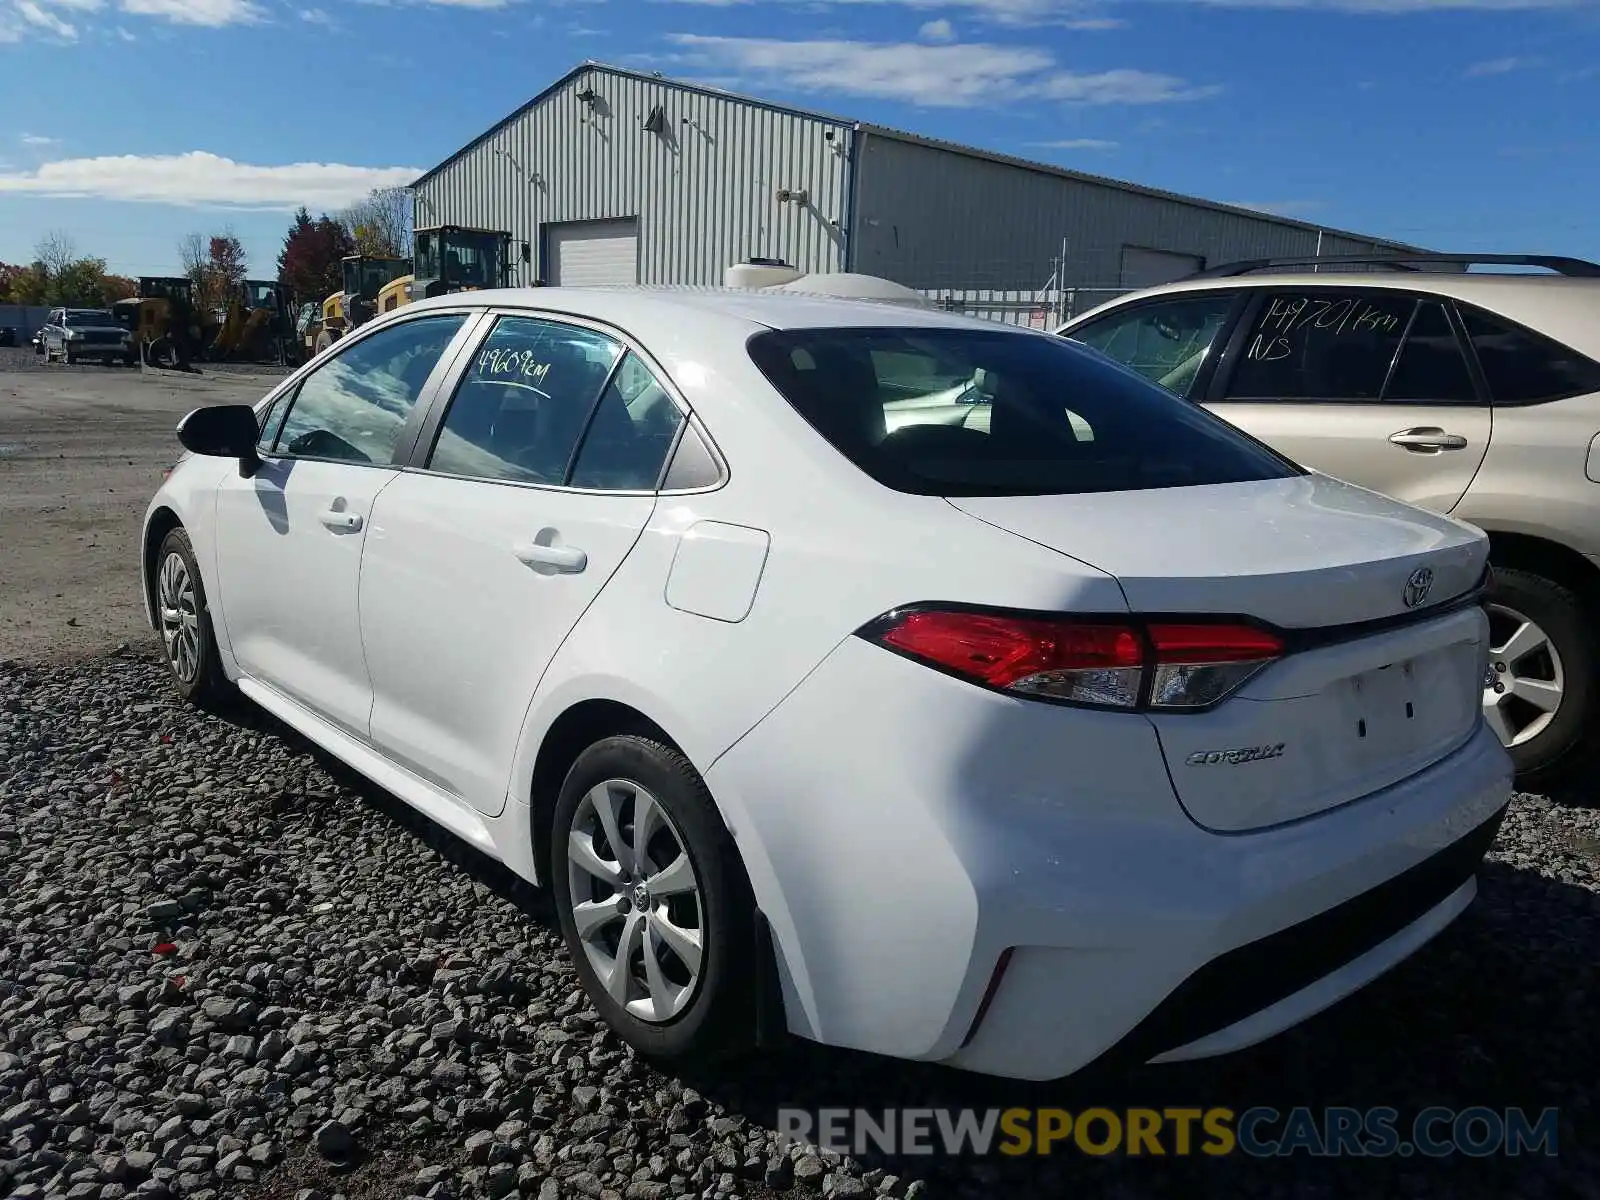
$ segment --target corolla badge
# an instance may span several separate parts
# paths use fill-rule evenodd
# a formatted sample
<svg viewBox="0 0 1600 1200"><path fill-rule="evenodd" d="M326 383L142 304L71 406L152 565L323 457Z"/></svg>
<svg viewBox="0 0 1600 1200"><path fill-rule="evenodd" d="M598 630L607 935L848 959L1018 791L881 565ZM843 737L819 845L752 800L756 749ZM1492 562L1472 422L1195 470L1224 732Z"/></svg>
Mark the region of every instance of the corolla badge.
<svg viewBox="0 0 1600 1200"><path fill-rule="evenodd" d="M1236 765L1280 757L1284 753L1285 743L1272 744L1226 750L1196 751L1187 757L1186 764L1192 766L1227 765Z"/></svg>
<svg viewBox="0 0 1600 1200"><path fill-rule="evenodd" d="M1402 592L1403 603L1408 608L1416 608L1425 601L1431 590L1434 580L1434 574L1431 568L1423 566L1413 571L1407 579Z"/></svg>

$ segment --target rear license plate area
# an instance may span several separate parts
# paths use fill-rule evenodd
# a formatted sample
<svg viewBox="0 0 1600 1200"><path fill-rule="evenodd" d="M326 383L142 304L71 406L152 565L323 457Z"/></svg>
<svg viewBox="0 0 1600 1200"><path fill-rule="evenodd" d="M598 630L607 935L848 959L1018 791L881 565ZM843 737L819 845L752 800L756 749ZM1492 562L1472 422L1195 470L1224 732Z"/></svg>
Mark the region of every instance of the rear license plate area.
<svg viewBox="0 0 1600 1200"><path fill-rule="evenodd" d="M1353 676L1345 681L1345 742L1363 763L1372 763L1410 755L1432 738L1435 714L1430 710L1425 688L1419 687L1420 673L1416 661L1406 660Z"/></svg>

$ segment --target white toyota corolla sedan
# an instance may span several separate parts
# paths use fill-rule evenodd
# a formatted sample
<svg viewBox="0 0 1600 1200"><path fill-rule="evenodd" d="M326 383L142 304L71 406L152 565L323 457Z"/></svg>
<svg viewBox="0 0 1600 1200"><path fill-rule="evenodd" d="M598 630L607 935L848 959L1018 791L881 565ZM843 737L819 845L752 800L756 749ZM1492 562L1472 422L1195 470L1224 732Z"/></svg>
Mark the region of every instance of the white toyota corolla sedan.
<svg viewBox="0 0 1600 1200"><path fill-rule="evenodd" d="M148 507L141 550L145 599L181 692L198 702L235 690L468 842L552 891L577 972L606 1021L638 1050L668 1060L740 1048L786 1031L821 1042L1014 1077L1058 1077L1093 1063L1165 1060L1225 1053L1287 1028L1366 984L1416 950L1466 908L1510 793L1510 760L1481 718L1487 541L1476 529L1308 471L1087 348L1044 334L884 303L757 291L545 289L469 293L419 302L361 328L288 378L258 405L199 408L178 427L185 454Z"/></svg>

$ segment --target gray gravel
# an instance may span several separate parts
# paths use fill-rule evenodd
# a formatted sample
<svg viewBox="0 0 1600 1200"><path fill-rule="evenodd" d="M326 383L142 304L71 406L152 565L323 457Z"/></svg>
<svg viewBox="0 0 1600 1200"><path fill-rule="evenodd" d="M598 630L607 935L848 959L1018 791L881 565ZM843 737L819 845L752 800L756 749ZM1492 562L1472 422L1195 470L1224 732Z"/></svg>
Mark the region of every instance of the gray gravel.
<svg viewBox="0 0 1600 1200"><path fill-rule="evenodd" d="M40 371L82 373L136 373L140 368L136 366L132 370L119 364L108 366L97 360L67 366L59 362L45 363L42 356L35 353L29 344L14 347L0 347L0 373L15 373ZM232 363L200 363L197 369L201 375L239 375L282 376L288 373L288 369L268 364Z"/></svg>
<svg viewBox="0 0 1600 1200"><path fill-rule="evenodd" d="M174 703L159 664L129 654L79 666L0 666L0 1197L95 1199L538 1196L635 1200L797 1194L851 1196L1235 1195L1600 1196L1596 1101L1600 1083L1600 813L1575 803L1519 796L1471 913L1412 961L1351 1002L1260 1048L1218 1062L1154 1069L1106 1083L1027 1087L812 1047L689 1077L667 1077L639 1060L604 1028L580 991L543 898L258 714L201 715ZM1562 1108L1560 1157L1439 1161L1091 1159L1071 1153L1041 1160L843 1160L777 1148L773 1113L783 1103L818 1105L1356 1105Z"/></svg>

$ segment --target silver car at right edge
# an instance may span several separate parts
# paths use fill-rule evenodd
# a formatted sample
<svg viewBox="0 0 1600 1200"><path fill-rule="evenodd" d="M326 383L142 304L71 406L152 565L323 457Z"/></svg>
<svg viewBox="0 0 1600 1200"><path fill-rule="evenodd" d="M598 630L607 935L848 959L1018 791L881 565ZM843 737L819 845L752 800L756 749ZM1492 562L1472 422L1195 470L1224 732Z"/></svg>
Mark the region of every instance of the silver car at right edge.
<svg viewBox="0 0 1600 1200"><path fill-rule="evenodd" d="M1600 612L1600 264L1548 256L1419 254L1415 257L1271 259L1230 264L1117 298L1067 322L1058 332L1097 349L1210 410L1308 468L1465 520L1489 533L1494 576L1488 599L1492 647L1484 682L1484 717L1510 750L1522 786L1541 789L1562 784L1600 757L1600 650L1594 615Z"/></svg>

